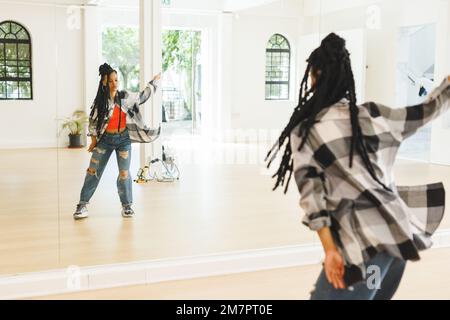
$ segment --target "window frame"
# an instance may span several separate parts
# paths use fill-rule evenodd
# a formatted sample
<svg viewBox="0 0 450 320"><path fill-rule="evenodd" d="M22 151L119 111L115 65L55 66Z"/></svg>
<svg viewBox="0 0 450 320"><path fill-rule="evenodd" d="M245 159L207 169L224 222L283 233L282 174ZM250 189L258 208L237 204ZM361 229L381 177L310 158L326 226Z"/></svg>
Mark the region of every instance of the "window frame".
<svg viewBox="0 0 450 320"><path fill-rule="evenodd" d="M0 101L29 100L33 100L33 74L32 51L32 46L31 35L25 26L18 22L11 20L0 21L0 28L9 23L9 31L7 34L4 29L1 29L4 34L0 39L0 44L3 44L3 58L0 62L0 67L5 67L5 77L0 76L0 82L5 84L5 97L0 97ZM8 97L7 84L9 82L16 83L19 91L17 97L12 98ZM25 44L29 46L29 54L28 59L23 60L19 59L19 44ZM15 44L16 49L15 60L7 59L6 52L6 44ZM30 93L29 97L20 97L20 83L22 82L29 83L30 87ZM11 77L6 74L7 61L14 61L16 68L16 77ZM24 67L29 67L29 77L24 78L19 76L20 62L25 62L28 64ZM23 30L25 32L28 39L18 39L17 34ZM15 25L19 27L15 33L11 33L12 25ZM10 34L14 35L16 39L11 39L5 38Z"/></svg>
<svg viewBox="0 0 450 320"><path fill-rule="evenodd" d="M291 75L292 53L291 44L287 38L281 34L275 32L269 39L267 43L266 49L265 78L265 101L289 101L291 92ZM270 81L267 76L268 68L274 66L273 59L273 53L288 53L288 66L287 64L288 69L287 73L288 73L287 81ZM273 85L287 86L287 97L283 97L279 96L275 98L271 98L271 97L267 95L267 86L269 85L271 89ZM274 48L271 42L276 37L281 37L288 47L288 49ZM269 65L267 61L267 56L269 52L271 55L271 61ZM281 64L280 64L281 67L286 66Z"/></svg>

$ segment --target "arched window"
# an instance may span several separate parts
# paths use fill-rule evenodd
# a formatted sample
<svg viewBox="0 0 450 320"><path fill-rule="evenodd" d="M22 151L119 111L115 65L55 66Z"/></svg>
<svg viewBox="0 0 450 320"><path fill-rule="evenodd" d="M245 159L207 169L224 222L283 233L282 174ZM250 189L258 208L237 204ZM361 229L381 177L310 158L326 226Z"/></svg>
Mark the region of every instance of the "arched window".
<svg viewBox="0 0 450 320"><path fill-rule="evenodd" d="M0 100L32 100L32 86L31 41L28 31L21 25L13 21L4 21L0 23Z"/></svg>
<svg viewBox="0 0 450 320"><path fill-rule="evenodd" d="M266 50L266 70L265 93L266 100L289 100L290 76L290 69L291 49L288 40L283 36L279 34L274 34L269 41Z"/></svg>

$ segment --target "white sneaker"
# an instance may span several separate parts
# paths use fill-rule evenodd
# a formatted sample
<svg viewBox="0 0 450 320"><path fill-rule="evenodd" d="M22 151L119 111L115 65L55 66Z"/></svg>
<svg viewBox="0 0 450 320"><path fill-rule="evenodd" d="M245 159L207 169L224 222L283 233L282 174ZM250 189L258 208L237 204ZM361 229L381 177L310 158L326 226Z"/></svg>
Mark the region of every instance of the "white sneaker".
<svg viewBox="0 0 450 320"><path fill-rule="evenodd" d="M126 218L133 217L135 213L134 212L132 208L131 209L131 205L124 205L126 206L122 206L122 216Z"/></svg>
<svg viewBox="0 0 450 320"><path fill-rule="evenodd" d="M78 204L75 212L73 215L73 216L75 220L79 220L84 219L88 217L88 210L85 204Z"/></svg>

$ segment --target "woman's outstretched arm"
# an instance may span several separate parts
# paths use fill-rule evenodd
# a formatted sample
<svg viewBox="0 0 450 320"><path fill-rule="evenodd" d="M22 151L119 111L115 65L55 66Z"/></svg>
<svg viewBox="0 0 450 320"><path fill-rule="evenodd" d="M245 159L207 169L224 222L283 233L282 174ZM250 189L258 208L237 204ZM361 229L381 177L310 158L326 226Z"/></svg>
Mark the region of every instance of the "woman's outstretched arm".
<svg viewBox="0 0 450 320"><path fill-rule="evenodd" d="M139 94L139 105L140 105L146 102L154 93L157 89L157 84L159 81L161 77L161 74L159 73L148 83L146 88L142 91Z"/></svg>
<svg viewBox="0 0 450 320"><path fill-rule="evenodd" d="M137 93L126 92L125 95L125 106L128 108L133 108L145 103L154 93L157 89L159 80L161 79L161 74L159 73L153 78L141 92Z"/></svg>
<svg viewBox="0 0 450 320"><path fill-rule="evenodd" d="M384 118L393 136L400 142L411 136L420 129L439 116L450 109L450 76L447 76L442 82L427 98L423 103L417 105L400 108L390 108L378 103L371 102L361 105L368 110L372 117L376 118L380 117Z"/></svg>

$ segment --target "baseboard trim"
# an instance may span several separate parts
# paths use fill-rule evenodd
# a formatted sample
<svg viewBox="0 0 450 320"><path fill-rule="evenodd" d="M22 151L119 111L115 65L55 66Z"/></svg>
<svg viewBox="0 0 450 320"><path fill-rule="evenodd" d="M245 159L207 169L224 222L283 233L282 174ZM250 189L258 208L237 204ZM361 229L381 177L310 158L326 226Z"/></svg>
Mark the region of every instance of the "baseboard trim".
<svg viewBox="0 0 450 320"><path fill-rule="evenodd" d="M262 249L211 255L125 263L87 267L80 267L72 266L66 269L62 269L0 277L0 299L15 299L35 297L101 289L135 285L149 284L161 282L199 278L283 268L311 265L320 263L323 256L322 249L319 243L313 244ZM439 248L450 247L450 230L444 230L436 233L433 239L434 244L433 248Z"/></svg>

